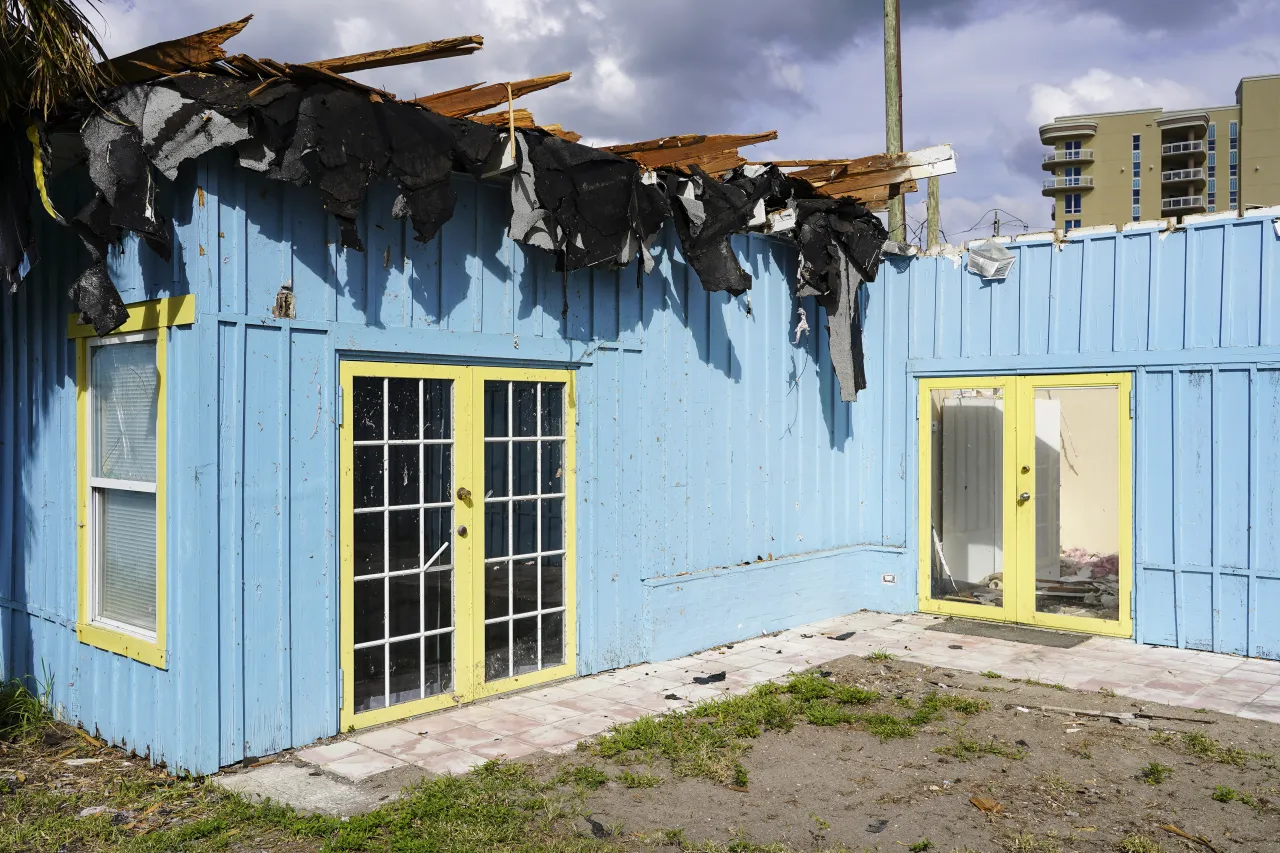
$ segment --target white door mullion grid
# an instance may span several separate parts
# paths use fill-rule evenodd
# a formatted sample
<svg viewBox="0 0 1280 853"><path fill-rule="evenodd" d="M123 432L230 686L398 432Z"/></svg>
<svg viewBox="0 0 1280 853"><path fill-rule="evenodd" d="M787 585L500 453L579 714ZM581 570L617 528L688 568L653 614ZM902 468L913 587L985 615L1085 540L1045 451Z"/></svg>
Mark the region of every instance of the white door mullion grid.
<svg viewBox="0 0 1280 853"><path fill-rule="evenodd" d="M508 667L508 678L514 673L514 632L512 615L514 611L514 562L511 558L515 551L514 530L514 503L509 503L507 512L508 530L507 563L508 598L507 617L508 641L507 645ZM505 382L507 398L507 427L508 483L507 494L509 498L514 498L514 382Z"/></svg>
<svg viewBox="0 0 1280 853"><path fill-rule="evenodd" d="M542 473L542 396L543 382L536 383L535 408L535 416L536 422L535 435L539 439L535 442L536 472L535 494L539 495L535 505L536 550L541 554L542 548L542 532L541 528L542 510L542 500L541 496L543 484ZM540 613L542 606L541 573L541 556L534 557L535 582L536 586L535 599L535 606ZM542 670L542 635L541 626L542 616L534 616L535 628L535 644L537 652L537 669Z"/></svg>
<svg viewBox="0 0 1280 853"><path fill-rule="evenodd" d="M384 590L383 656L384 660L384 707L389 707L391 703L390 678L389 642L385 642L389 635L390 583L389 543L390 539L389 520L389 447L387 443L389 436L389 379L384 377L382 381L383 388L382 401L383 440L382 455L384 544L383 584Z"/></svg>
<svg viewBox="0 0 1280 853"><path fill-rule="evenodd" d="M420 506L418 510L419 522L419 574L418 578L419 590L419 665L420 675L418 692L419 698L426 695L425 652L426 636L424 632L425 624L426 574L425 565L422 560L425 550L425 517L427 510ZM416 437L420 442L425 436L425 381L420 379L417 381L418 403L418 431ZM419 442L417 452L419 472L419 504L425 506L425 447Z"/></svg>

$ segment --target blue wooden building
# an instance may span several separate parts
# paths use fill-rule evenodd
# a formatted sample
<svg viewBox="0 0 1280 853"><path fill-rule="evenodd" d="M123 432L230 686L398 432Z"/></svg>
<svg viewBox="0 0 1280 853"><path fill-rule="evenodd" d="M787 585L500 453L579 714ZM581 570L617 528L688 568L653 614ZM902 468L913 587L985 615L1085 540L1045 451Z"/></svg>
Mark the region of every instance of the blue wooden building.
<svg viewBox="0 0 1280 853"><path fill-rule="evenodd" d="M359 727L558 678L655 660L861 608L907 613L920 609L1122 635L1137 641L1280 659L1280 263L1273 211L1203 218L1172 230L1158 223L1010 241L1017 260L1007 280L986 280L966 271L963 255L886 259L861 305L869 386L853 404L840 402L818 306L794 296L797 252L785 241L751 235L734 239L754 287L742 297L705 293L668 230L651 271L555 273L551 256L508 239L508 187L459 177L457 212L426 245L388 215L394 190L376 192L358 225L366 253L339 249L336 228L311 191L265 180L215 154L185 165L163 200L173 219L175 252L167 264L130 237L109 261L131 316L116 334L97 339L71 315L64 284L84 265L65 230L43 225L44 261L0 309L0 670L46 680L63 715L171 767L200 773ZM802 307L812 332L796 333Z"/></svg>

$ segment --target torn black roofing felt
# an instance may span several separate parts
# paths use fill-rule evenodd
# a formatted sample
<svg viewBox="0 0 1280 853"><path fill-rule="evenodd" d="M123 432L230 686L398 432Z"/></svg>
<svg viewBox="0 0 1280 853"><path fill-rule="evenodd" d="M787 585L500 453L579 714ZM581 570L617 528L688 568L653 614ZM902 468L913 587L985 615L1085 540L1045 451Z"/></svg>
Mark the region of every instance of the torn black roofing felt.
<svg viewBox="0 0 1280 853"><path fill-rule="evenodd" d="M105 264L108 247L133 231L166 259L171 251L170 224L155 209L158 181L175 178L180 165L221 147L234 149L239 165L273 179L316 188L325 209L337 218L343 247L364 251L355 223L373 182L394 179L400 190L391 214L410 220L419 241L430 241L454 212L453 171L481 176L503 142L496 127L440 115L420 106L322 80L280 79L265 81L191 72L107 91L87 113L79 133L95 195L71 223L91 254L91 265L74 281L71 294L78 309L99 334L110 333L128 317ZM515 239L556 252L558 269L629 265L638 255L646 270L653 264L647 248L672 216L685 256L707 290L741 294L751 287L752 276L739 262L729 237L759 227L761 213L793 208L802 260L797 296L816 295L827 312L837 374L846 400L866 385L861 356L861 320L857 305L860 281L874 279L886 233L878 218L854 201L814 197L813 187L770 166L741 166L720 181L693 164L687 173L667 168L651 174L633 160L536 130L517 130L518 171L513 175L511 234ZM33 194L31 144L11 127L0 136L0 277L14 285L36 257L28 216Z"/></svg>
<svg viewBox="0 0 1280 853"><path fill-rule="evenodd" d="M606 263L625 266L634 254L627 247L651 242L671 212L661 188L643 183L641 169L632 161L614 154L568 141L547 133L536 131L522 131L534 177L534 190L540 208L548 212L559 229L559 264L562 269L574 270Z"/></svg>

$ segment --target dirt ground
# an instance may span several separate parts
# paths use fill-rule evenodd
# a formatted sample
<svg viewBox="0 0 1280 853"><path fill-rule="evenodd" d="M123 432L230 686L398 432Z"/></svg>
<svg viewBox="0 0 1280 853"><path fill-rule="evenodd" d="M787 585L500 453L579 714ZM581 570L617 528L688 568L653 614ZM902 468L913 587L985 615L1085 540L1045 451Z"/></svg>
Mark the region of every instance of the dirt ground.
<svg viewBox="0 0 1280 853"><path fill-rule="evenodd" d="M742 698L742 707L705 706L733 736L722 742L700 729L702 739L665 741L682 744L679 766L649 750L608 751L599 740L566 755L486 768L458 779L428 780L366 816L308 819L277 808L252 807L203 780L170 777L141 760L60 724L24 744L0 744L0 850L93 853L107 850L293 853L318 850L525 850L606 853L647 850L692 853L768 853L851 850L986 853L1069 853L1073 851L1262 853L1280 848L1280 727L1214 713L1140 703L1115 696L885 660L850 657L829 664L808 680L810 698L795 684ZM790 709L787 725L742 725L771 699ZM931 708L939 709L886 740L874 733L873 716L901 723ZM1139 715L1122 721L1041 710L1042 705ZM814 708L842 715L815 726Z"/></svg>
<svg viewBox="0 0 1280 853"><path fill-rule="evenodd" d="M851 849L897 850L929 840L932 850L1116 851L1129 836L1143 836L1169 849L1280 851L1280 772L1270 755L1280 753L1280 731L1276 726L1215 713L1205 713L894 661L872 661L852 656L826 666L831 681L873 689L889 696L918 698L932 690L988 700L991 709L972 716L923 726L915 738L884 740L849 726L797 725L793 731L764 733L742 759L751 780L745 792L699 779L673 779L659 764L647 772L666 777L656 788L633 789L607 784L586 801L594 821L638 833L682 829L685 841L781 842L796 849L843 845ZM1137 719L1134 725L1033 709L1048 705L1101 711L1162 713L1196 722ZM1021 757L981 754L962 760L936 752L955 744L959 736ZM1153 761L1171 768L1163 781L1152 785L1139 776ZM982 811L970 797L994 800L999 811ZM1167 824L1208 842L1191 841L1160 828ZM1194 733L1208 735L1220 748L1207 747ZM1189 747L1181 733L1193 733Z"/></svg>

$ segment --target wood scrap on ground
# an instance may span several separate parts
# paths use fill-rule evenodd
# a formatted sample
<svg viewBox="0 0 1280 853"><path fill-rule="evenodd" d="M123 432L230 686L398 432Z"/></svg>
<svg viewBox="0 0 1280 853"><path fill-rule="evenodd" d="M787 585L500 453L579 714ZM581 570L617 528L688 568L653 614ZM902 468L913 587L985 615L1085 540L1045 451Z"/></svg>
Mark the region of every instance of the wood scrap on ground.
<svg viewBox="0 0 1280 853"><path fill-rule="evenodd" d="M1006 710L1018 707L1028 707L1034 710L1083 716L1121 720L1137 718L1197 723L1206 725L1213 724L1214 720L1207 718L1197 718L1142 711L1138 711L1119 713L1088 709L1079 709L1049 705L1020 706L1014 703L1010 703L1005 706Z"/></svg>

